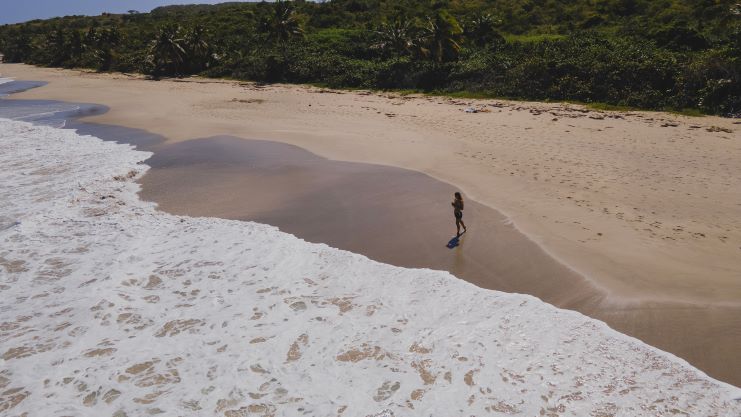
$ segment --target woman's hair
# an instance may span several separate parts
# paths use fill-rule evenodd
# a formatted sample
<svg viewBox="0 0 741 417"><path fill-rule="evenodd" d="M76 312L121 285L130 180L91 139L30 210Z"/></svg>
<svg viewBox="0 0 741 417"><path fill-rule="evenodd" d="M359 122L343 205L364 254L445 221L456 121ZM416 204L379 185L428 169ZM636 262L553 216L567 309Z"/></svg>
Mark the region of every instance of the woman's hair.
<svg viewBox="0 0 741 417"><path fill-rule="evenodd" d="M455 192L454 194L455 198L460 199L458 200L462 200L462 197L460 192Z"/></svg>

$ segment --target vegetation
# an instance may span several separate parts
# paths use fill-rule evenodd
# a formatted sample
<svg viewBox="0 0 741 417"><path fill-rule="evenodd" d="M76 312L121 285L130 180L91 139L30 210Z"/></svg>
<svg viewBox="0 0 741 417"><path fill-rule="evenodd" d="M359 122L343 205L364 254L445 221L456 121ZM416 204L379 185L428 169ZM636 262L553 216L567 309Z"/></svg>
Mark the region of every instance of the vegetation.
<svg viewBox="0 0 741 417"><path fill-rule="evenodd" d="M727 115L741 115L741 5L735 0L558 0L333 0L325 2L289 1L160 7L150 13L106 14L94 17L74 16L0 26L0 48L6 62L23 62L48 66L93 68L102 71L138 71L157 77L196 74L271 82L315 83L334 87L396 89L471 96L574 101L651 109L670 109Z"/></svg>

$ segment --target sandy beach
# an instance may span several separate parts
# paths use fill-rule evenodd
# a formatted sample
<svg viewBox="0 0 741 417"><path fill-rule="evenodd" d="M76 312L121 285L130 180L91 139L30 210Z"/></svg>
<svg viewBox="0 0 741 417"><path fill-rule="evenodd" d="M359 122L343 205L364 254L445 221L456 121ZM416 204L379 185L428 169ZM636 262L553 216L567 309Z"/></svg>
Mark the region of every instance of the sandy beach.
<svg viewBox="0 0 741 417"><path fill-rule="evenodd" d="M48 81L49 85L13 96L20 99L45 99L95 103L111 107L108 113L87 118L91 121L143 129L166 137L169 143L219 135L268 140L295 145L331 160L371 163L414 170L460 188L469 199L505 214L516 228L569 269L582 276L600 298L599 305L568 306L605 321L613 327L683 357L715 377L741 386L741 361L733 355L741 340L741 157L740 121L713 117L691 118L662 113L591 111L577 105L457 99L362 92L340 92L311 87L278 85L260 86L249 83L201 79L148 81L135 76L90 73L0 64L0 75L19 79ZM528 293L540 296L534 282ZM565 301L542 299L564 307ZM465 113L465 108L479 109L478 113Z"/></svg>

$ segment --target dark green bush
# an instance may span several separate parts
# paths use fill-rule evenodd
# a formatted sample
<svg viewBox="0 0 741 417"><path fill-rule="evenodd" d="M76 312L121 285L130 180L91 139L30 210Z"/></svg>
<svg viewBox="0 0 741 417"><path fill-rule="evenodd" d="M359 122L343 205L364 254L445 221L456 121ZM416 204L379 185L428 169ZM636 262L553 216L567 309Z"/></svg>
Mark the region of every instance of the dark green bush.
<svg viewBox="0 0 741 417"><path fill-rule="evenodd" d="M614 0L595 2L590 0L527 2L512 0L464 2L446 0L433 2L358 0L334 0L329 2L227 3L219 5L171 6L131 15L77 16L0 26L0 48L6 62L23 62L46 66L95 68L100 71L135 71L162 76L202 75L270 82L316 83L333 87L403 89L456 93L460 92L536 100L572 100L649 108L694 108L710 114L741 114L741 23L739 6L732 0Z"/></svg>

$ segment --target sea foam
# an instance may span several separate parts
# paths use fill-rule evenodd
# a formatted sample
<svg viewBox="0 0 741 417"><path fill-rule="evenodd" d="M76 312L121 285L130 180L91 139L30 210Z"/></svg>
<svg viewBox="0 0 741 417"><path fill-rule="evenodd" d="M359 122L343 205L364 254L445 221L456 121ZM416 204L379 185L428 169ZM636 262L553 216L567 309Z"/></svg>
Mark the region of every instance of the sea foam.
<svg viewBox="0 0 741 417"><path fill-rule="evenodd" d="M147 152L66 130L0 119L0 411L3 415L74 416L204 415L243 416L364 416L383 411L386 416L542 415L549 416L741 416L741 391L711 379L682 360L609 329L605 324L571 311L557 309L533 297L479 289L444 272L398 268L320 244L311 244L266 225L209 218L191 218L166 214L138 199L136 181L146 170Z"/></svg>

